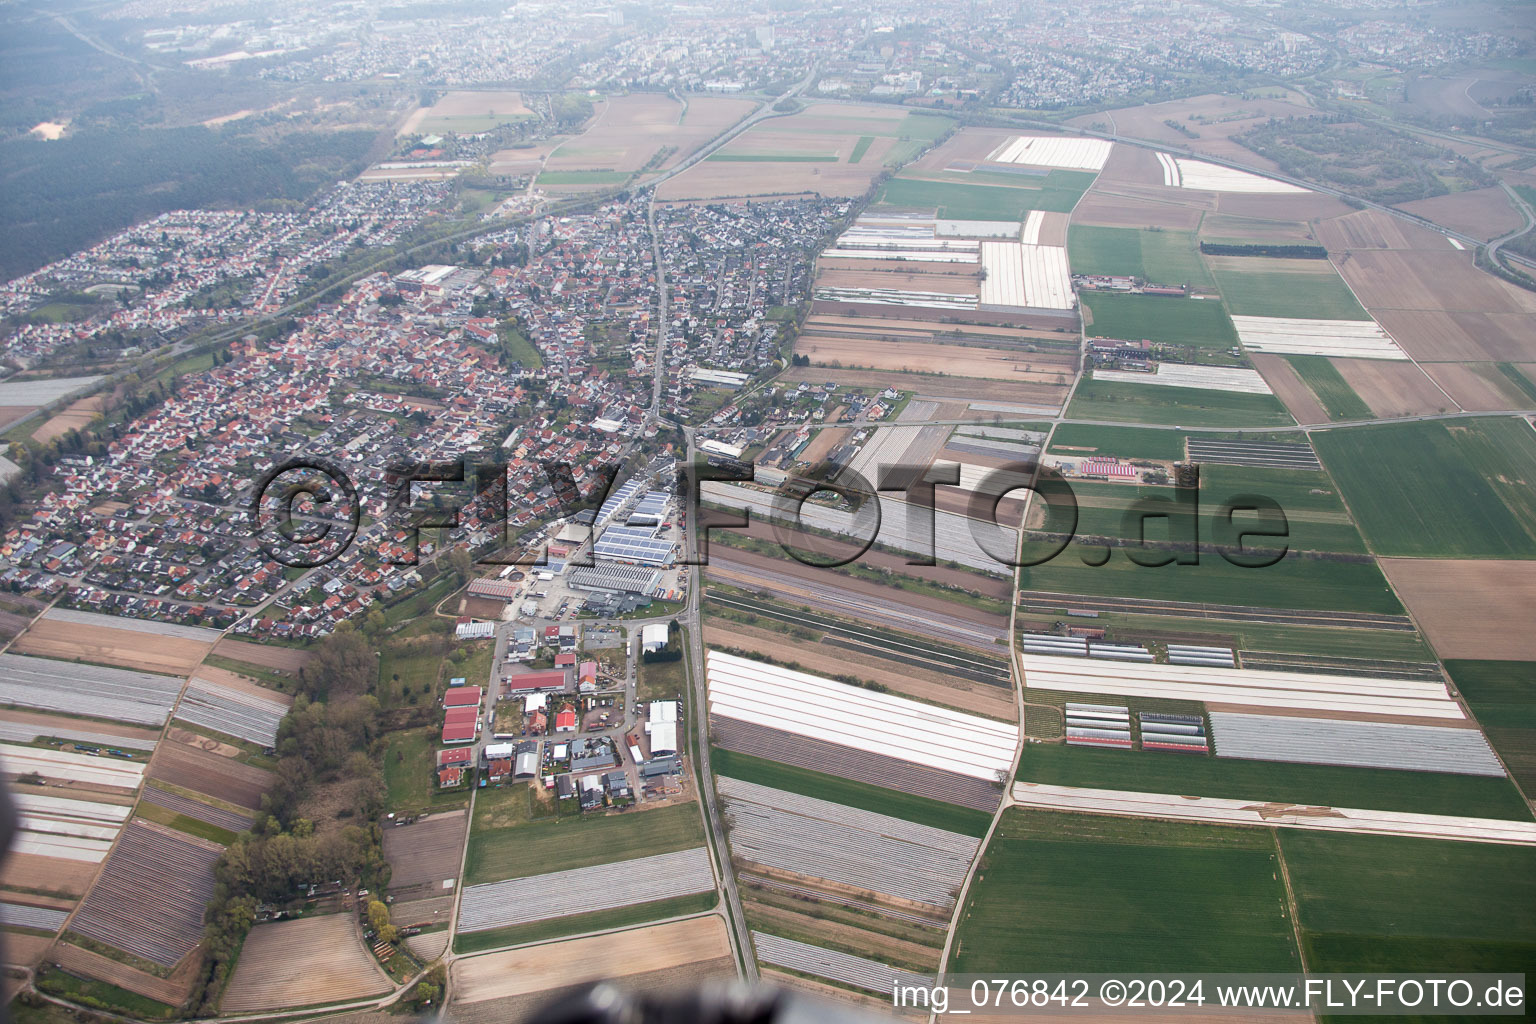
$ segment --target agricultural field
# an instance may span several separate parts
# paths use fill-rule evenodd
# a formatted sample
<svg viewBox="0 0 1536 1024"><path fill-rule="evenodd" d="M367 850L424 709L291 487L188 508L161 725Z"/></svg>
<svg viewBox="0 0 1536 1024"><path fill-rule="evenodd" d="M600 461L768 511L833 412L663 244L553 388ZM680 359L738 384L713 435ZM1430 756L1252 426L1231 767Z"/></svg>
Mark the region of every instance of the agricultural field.
<svg viewBox="0 0 1536 1024"><path fill-rule="evenodd" d="M457 810L434 813L409 825L386 827L383 837L383 852L391 867L390 891L395 900L407 900L455 893L467 827L467 811Z"/></svg>
<svg viewBox="0 0 1536 1024"><path fill-rule="evenodd" d="M1527 971L1536 956L1536 918L1526 911L1536 900L1536 848L1394 837L1317 833L1283 828L1277 833L1296 901L1308 965L1313 971Z"/></svg>
<svg viewBox="0 0 1536 1024"><path fill-rule="evenodd" d="M1428 422L1394 424L1315 433L1312 441L1340 487L1358 525L1376 554L1411 557L1536 557L1536 437L1536 431L1518 419L1476 419L1450 423Z"/></svg>
<svg viewBox="0 0 1536 1024"><path fill-rule="evenodd" d="M1100 749L1042 743L1027 745L1020 760L1019 779L1042 784L1151 793L1173 793L1246 800L1529 821L1532 815L1508 779L1455 774L1331 765L1302 764L1169 754L1159 751ZM1105 701L1097 697L1069 696L1071 700ZM1218 732L1214 739L1219 752L1222 738Z"/></svg>
<svg viewBox="0 0 1536 1024"><path fill-rule="evenodd" d="M1199 291L1212 286L1212 279L1199 253L1193 234L1176 231L1075 225L1070 228L1068 247L1072 273L1118 276L1133 276L1155 284L1172 285L1187 285Z"/></svg>
<svg viewBox="0 0 1536 1024"><path fill-rule="evenodd" d="M1372 418L1372 410L1350 386L1333 363L1323 356L1311 355L1293 355L1284 358L1310 390L1331 420L1355 420Z"/></svg>
<svg viewBox="0 0 1536 1024"><path fill-rule="evenodd" d="M1237 346L1238 339L1229 317L1218 302L1199 299L1089 292L1082 295L1087 336L1129 340L1146 340L1170 345L1211 349L1229 349Z"/></svg>
<svg viewBox="0 0 1536 1024"><path fill-rule="evenodd" d="M617 813L539 819L509 826L493 825L495 809L480 806L492 802L482 799L476 801L475 818L471 825L464 884L471 885L597 865L693 848L704 844L703 823L698 805L691 803ZM516 787L505 787L500 793L517 793Z"/></svg>
<svg viewBox="0 0 1536 1024"><path fill-rule="evenodd" d="M1439 654L1447 658L1492 658L1536 660L1536 637L1529 628L1529 610L1536 601L1536 562L1487 559L1416 559L1382 558L1381 566Z"/></svg>
<svg viewBox="0 0 1536 1024"><path fill-rule="evenodd" d="M221 1013L240 1013L344 1001L382 994L392 987L389 979L367 948L352 914L337 914L260 924L251 929L241 950L240 957L220 1005Z"/></svg>
<svg viewBox="0 0 1536 1024"><path fill-rule="evenodd" d="M218 637L216 631L53 608L34 623L10 648L11 652L117 667L134 671L184 677L200 663Z"/></svg>
<svg viewBox="0 0 1536 1024"><path fill-rule="evenodd" d="M147 777L255 811L261 808L261 796L272 783L271 773L235 759L241 751L228 745L187 733L159 744Z"/></svg>
<svg viewBox="0 0 1536 1024"><path fill-rule="evenodd" d="M513 91L450 91L441 96L430 106L418 108L404 123L397 134L401 137L419 134L440 134L445 133L470 134L487 131L535 115L524 104L520 93Z"/></svg>
<svg viewBox="0 0 1536 1024"><path fill-rule="evenodd" d="M1304 317L1335 320L1365 320L1370 318L1328 260L1259 258L1242 256L1206 256L1227 309L1234 315L1265 317Z"/></svg>
<svg viewBox="0 0 1536 1024"><path fill-rule="evenodd" d="M1023 220L1030 210L1069 213L1093 179L1086 172L1053 170L1044 175L1039 186L1027 184L1031 179L1023 176L989 176L987 183L975 183L975 174L943 180L905 176L893 178L878 192L876 204L887 207L931 211L944 218L971 220Z"/></svg>
<svg viewBox="0 0 1536 1024"><path fill-rule="evenodd" d="M1300 967L1273 839L1266 830L1210 827L1112 817L1057 814L1016 809L1006 810L971 887L961 919L951 969L960 974L1005 971L1025 962L1038 971L1152 972L1159 971L1295 971Z"/></svg>
<svg viewBox="0 0 1536 1024"><path fill-rule="evenodd" d="M1068 415L1075 419L1189 426L1246 427L1290 426L1294 421L1274 395L1099 380L1086 376L1079 383L1068 409Z"/></svg>
<svg viewBox="0 0 1536 1024"><path fill-rule="evenodd" d="M1178 431L1133 427L1110 427L1077 423L1062 423L1051 436L1050 451L1066 454L1092 454L1123 459L1144 459L1170 462L1183 460L1185 455L1184 435Z"/></svg>
<svg viewBox="0 0 1536 1024"><path fill-rule="evenodd" d="M1536 788L1536 661L1457 660L1447 659L1446 669L1513 777L1528 794Z"/></svg>

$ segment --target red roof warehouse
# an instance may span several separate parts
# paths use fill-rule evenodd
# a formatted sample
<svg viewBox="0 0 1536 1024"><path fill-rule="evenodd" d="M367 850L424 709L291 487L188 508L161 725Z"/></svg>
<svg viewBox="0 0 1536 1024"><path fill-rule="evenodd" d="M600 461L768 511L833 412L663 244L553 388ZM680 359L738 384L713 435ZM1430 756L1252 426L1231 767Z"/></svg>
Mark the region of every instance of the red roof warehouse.
<svg viewBox="0 0 1536 1024"><path fill-rule="evenodd" d="M482 690L480 686L465 686L448 689L444 697L444 706L448 708L477 707L481 704Z"/></svg>
<svg viewBox="0 0 1536 1024"><path fill-rule="evenodd" d="M562 669L516 674L506 677L503 689L509 692L519 692L541 690L558 690L566 687L567 673Z"/></svg>
<svg viewBox="0 0 1536 1024"><path fill-rule="evenodd" d="M479 710L474 707L449 709L445 714L445 722L442 735L442 743L446 745L467 743L475 741L478 732Z"/></svg>

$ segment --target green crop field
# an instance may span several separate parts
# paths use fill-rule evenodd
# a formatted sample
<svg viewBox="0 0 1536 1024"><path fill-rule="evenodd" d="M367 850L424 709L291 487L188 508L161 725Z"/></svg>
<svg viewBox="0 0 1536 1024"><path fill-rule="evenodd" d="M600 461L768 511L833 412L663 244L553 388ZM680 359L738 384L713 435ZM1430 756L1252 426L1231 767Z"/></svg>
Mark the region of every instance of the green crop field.
<svg viewBox="0 0 1536 1024"><path fill-rule="evenodd" d="M1444 557L1536 557L1536 432L1519 419L1481 419L1451 422L1416 422L1318 432L1312 435L1314 447L1339 484L1356 521L1375 552L1382 555Z"/></svg>
<svg viewBox="0 0 1536 1024"><path fill-rule="evenodd" d="M1294 420L1275 396L1156 385L1100 381L1084 377L1075 392L1067 414L1074 419L1191 426L1276 426L1293 424Z"/></svg>
<svg viewBox="0 0 1536 1024"><path fill-rule="evenodd" d="M1536 955L1536 849L1492 844L1326 833L1282 828L1278 833L1297 905L1310 970L1321 972L1382 971L1488 971L1529 972Z"/></svg>
<svg viewBox="0 0 1536 1024"><path fill-rule="evenodd" d="M1084 454L1096 454L1127 459L1147 459L1167 461L1181 461L1185 458L1184 434L1176 431L1151 428L1111 427L1083 424L1063 423L1051 437L1050 450L1064 452L1068 449L1082 449Z"/></svg>
<svg viewBox="0 0 1536 1024"><path fill-rule="evenodd" d="M1267 830L1203 826L1147 820L1014 810L1005 811L995 836L985 852L959 924L951 970L959 974L1008 971L1139 972L1174 971L1292 971L1300 968L1273 840Z"/></svg>
<svg viewBox="0 0 1536 1024"><path fill-rule="evenodd" d="M978 838L986 834L991 818L985 812L816 772L718 748L711 747L711 767L716 774L841 804Z"/></svg>
<svg viewBox="0 0 1536 1024"><path fill-rule="evenodd" d="M1504 362L1495 364L1499 372L1522 394L1532 403L1536 403L1536 382L1528 375L1521 372L1520 368L1511 363Z"/></svg>
<svg viewBox="0 0 1536 1024"><path fill-rule="evenodd" d="M1180 346L1226 349L1238 346L1237 335L1225 310L1215 300L1094 292L1082 294L1083 303L1092 318L1086 329L1089 336L1129 340L1146 340Z"/></svg>
<svg viewBox="0 0 1536 1024"><path fill-rule="evenodd" d="M859 163L872 144L875 137L870 135L864 135L858 139L850 155L848 162L852 164Z"/></svg>
<svg viewBox="0 0 1536 1024"><path fill-rule="evenodd" d="M1044 564L1023 569L1022 589L1076 594L1134 598L1153 596L1163 600L1296 609L1352 611L1400 615L1403 609L1374 561L1335 560L1289 556L1270 566L1250 568L1235 566L1213 550L1203 550L1198 565L1141 566L1131 562L1126 549L1115 549L1107 563L1096 567L1083 564L1076 544Z"/></svg>
<svg viewBox="0 0 1536 1024"><path fill-rule="evenodd" d="M1511 773L1528 793L1536 792L1536 662L1451 660L1445 663L1452 679Z"/></svg>
<svg viewBox="0 0 1536 1024"><path fill-rule="evenodd" d="M466 885L615 862L692 848L705 844L700 808L695 802L649 810L541 819L504 827L483 828L478 798L465 869Z"/></svg>
<svg viewBox="0 0 1536 1024"><path fill-rule="evenodd" d="M1263 801L1278 801L1390 811L1466 815L1514 820L1531 820L1531 813L1507 779L1464 775L1325 765L1293 764L1195 756L1154 751L1103 749L1046 744L1026 745L1020 760L1019 779L1047 784ZM1218 750L1222 739L1218 733L1213 738Z"/></svg>
<svg viewBox="0 0 1536 1024"><path fill-rule="evenodd" d="M938 210L941 216L958 219L1023 220L1028 210L1036 209L1058 212L1069 212L1087 187L1073 179L1056 178L1058 171L1040 178L1022 177L1017 186L936 181L897 177L887 182L878 195L877 202L890 206Z"/></svg>
<svg viewBox="0 0 1536 1024"><path fill-rule="evenodd" d="M1300 271L1279 269L1262 258L1230 257L1212 260L1216 283L1230 312L1235 315L1350 320L1366 320L1370 318L1343 280L1327 261L1304 261L1315 266Z"/></svg>
<svg viewBox="0 0 1536 1024"><path fill-rule="evenodd" d="M1299 376L1318 399L1332 420L1357 420L1374 418L1374 413L1352 388L1328 358L1315 355L1293 355L1285 357Z"/></svg>
<svg viewBox="0 0 1536 1024"><path fill-rule="evenodd" d="M1194 236L1185 232L1073 225L1069 233L1069 262L1074 273L1132 276L1158 284L1209 287L1212 281L1197 248Z"/></svg>

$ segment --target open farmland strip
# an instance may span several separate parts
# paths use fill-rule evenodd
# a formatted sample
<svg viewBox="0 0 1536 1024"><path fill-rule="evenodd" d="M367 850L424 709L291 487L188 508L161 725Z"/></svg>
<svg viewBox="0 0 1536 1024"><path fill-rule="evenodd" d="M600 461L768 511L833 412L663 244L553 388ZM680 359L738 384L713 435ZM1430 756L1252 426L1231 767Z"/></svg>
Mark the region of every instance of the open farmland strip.
<svg viewBox="0 0 1536 1024"><path fill-rule="evenodd" d="M42 736L49 736L111 748L117 748L141 751L150 751L155 747L156 740L95 731L88 728L76 728L77 722L61 719L56 728L37 724L0 720L0 740L28 744Z"/></svg>
<svg viewBox="0 0 1536 1024"><path fill-rule="evenodd" d="M1019 781L1013 785L1013 800L1020 806L1040 809L1153 818L1212 824L1241 824L1326 831L1337 831L1536 846L1536 822L1303 805L1279 801L1201 797L1060 786Z"/></svg>
<svg viewBox="0 0 1536 1024"><path fill-rule="evenodd" d="M178 1006L188 995L187 986L174 980L161 978L88 950L66 943L58 943L52 947L48 957L65 970L77 975L100 980L172 1006Z"/></svg>
<svg viewBox="0 0 1536 1024"><path fill-rule="evenodd" d="M12 797L20 812L53 817L119 825L127 819L130 809L126 806L26 792L15 792Z"/></svg>
<svg viewBox="0 0 1536 1024"><path fill-rule="evenodd" d="M113 758L106 758L42 748L0 743L0 765L8 776L21 776L33 773L49 778L132 789L137 788L144 774L145 764Z"/></svg>
<svg viewBox="0 0 1536 1024"><path fill-rule="evenodd" d="M468 820L464 810L435 814L406 826L395 826L384 829L383 850L392 870L390 885L392 895L397 899L440 895L455 889L443 887L444 881L457 879Z"/></svg>
<svg viewBox="0 0 1536 1024"><path fill-rule="evenodd" d="M261 769L177 742L166 742L159 745L150 767L149 777L189 789L254 810L260 808L260 798L272 782L271 774Z"/></svg>
<svg viewBox="0 0 1536 1024"><path fill-rule="evenodd" d="M97 882L74 916L72 931L170 968L195 947L201 938L203 915L214 888L213 867L221 848L137 819L128 824Z"/></svg>
<svg viewBox="0 0 1536 1024"><path fill-rule="evenodd" d="M118 629L150 634L158 636L214 644L223 636L222 632L211 628L191 626L155 620L109 615L73 609L54 607L45 612L43 618L88 627Z"/></svg>
<svg viewBox="0 0 1536 1024"><path fill-rule="evenodd" d="M752 936L759 960L795 971L884 994L891 992L894 984L932 986L936 983L933 977L906 971L872 960L753 930Z"/></svg>
<svg viewBox="0 0 1536 1024"><path fill-rule="evenodd" d="M288 711L285 701L265 698L231 688L194 676L176 711L175 718L268 747L275 745L279 723Z"/></svg>
<svg viewBox="0 0 1536 1024"><path fill-rule="evenodd" d="M1377 676L1384 678L1439 680L1444 678L1438 665L1434 663L1336 657L1288 653L1239 650L1242 667L1267 670L1299 670L1322 674Z"/></svg>
<svg viewBox="0 0 1536 1024"><path fill-rule="evenodd" d="M1314 611L1135 598L1086 596L1046 591L1020 591L1020 609L1035 611L1078 609L1093 609L1137 614L1295 625L1340 626L1414 632L1413 621L1405 616L1375 613L1340 611Z"/></svg>
<svg viewBox="0 0 1536 1024"><path fill-rule="evenodd" d="M182 686L182 681L174 677L18 655L0 654L0 703L52 711L60 711L145 725L163 725Z"/></svg>
<svg viewBox="0 0 1536 1024"><path fill-rule="evenodd" d="M1216 756L1291 763L1326 764L1504 777L1506 772L1483 736L1478 730L1375 722L1358 722L1213 711L1209 712Z"/></svg>
<svg viewBox="0 0 1536 1024"><path fill-rule="evenodd" d="M872 912L884 917L928 928L943 929L947 926L947 919L895 910L889 906L847 898L824 890L786 882L747 871L740 871L738 877L744 886L783 893L796 898L822 902L863 912Z"/></svg>
<svg viewBox="0 0 1536 1024"><path fill-rule="evenodd" d="M11 848L12 852L96 864L105 859L111 847L111 840L57 835L19 831L14 837Z"/></svg>
<svg viewBox="0 0 1536 1024"><path fill-rule="evenodd" d="M729 833L733 854L767 867L825 879L896 897L949 909L979 844L976 839L881 815L728 778L717 780L730 816Z"/></svg>
<svg viewBox="0 0 1536 1024"><path fill-rule="evenodd" d="M1209 440L1190 437L1186 440L1188 460L1195 462L1263 468L1272 467L1321 471L1322 467L1311 444Z"/></svg>
<svg viewBox="0 0 1536 1024"><path fill-rule="evenodd" d="M0 901L0 925L16 927L26 927L56 933L63 925L68 916L68 911L55 908L39 907Z"/></svg>
<svg viewBox="0 0 1536 1024"><path fill-rule="evenodd" d="M842 778L989 812L996 808L1000 797L999 789L989 782L843 746L735 719L713 716L709 719L712 742L724 749Z"/></svg>
<svg viewBox="0 0 1536 1024"><path fill-rule="evenodd" d="M261 924L251 929L219 1009L224 1013L251 1012L373 996L389 991L390 981L364 945L350 914L343 913Z"/></svg>
<svg viewBox="0 0 1536 1024"><path fill-rule="evenodd" d="M707 848L697 848L587 868L556 872L467 887L463 892L458 931L472 932L655 901L709 891L715 884Z"/></svg>
<svg viewBox="0 0 1536 1024"><path fill-rule="evenodd" d="M151 786L146 786L142 799L148 803L237 833L250 828L254 821L252 816L236 813Z"/></svg>

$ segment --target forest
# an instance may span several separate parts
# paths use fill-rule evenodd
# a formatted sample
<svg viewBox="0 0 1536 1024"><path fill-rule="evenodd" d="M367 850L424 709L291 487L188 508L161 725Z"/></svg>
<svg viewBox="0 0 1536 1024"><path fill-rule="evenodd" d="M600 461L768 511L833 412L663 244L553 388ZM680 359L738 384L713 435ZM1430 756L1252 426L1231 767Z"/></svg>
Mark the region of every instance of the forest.
<svg viewBox="0 0 1536 1024"><path fill-rule="evenodd" d="M175 209L262 206L303 201L321 187L359 172L377 135L369 130L268 133L192 126L166 129L83 131L52 142L28 137L0 143L0 280L16 277L162 212Z"/></svg>

